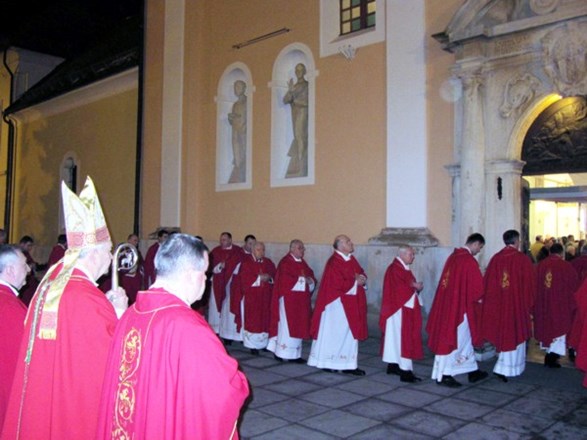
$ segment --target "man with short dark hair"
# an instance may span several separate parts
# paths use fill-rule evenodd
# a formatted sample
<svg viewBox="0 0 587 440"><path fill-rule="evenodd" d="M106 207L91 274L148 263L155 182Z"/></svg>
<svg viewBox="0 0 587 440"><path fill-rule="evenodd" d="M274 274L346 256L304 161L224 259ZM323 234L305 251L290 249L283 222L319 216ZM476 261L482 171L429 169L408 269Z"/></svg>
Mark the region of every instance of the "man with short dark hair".
<svg viewBox="0 0 587 440"><path fill-rule="evenodd" d="M488 374L478 369L473 346L480 343L478 331L478 308L483 295L483 277L475 256L481 251L485 244L485 239L480 233L474 233L468 237L464 247L455 249L446 261L435 295L426 328L429 337L428 346L435 355L432 379L436 380L437 384L449 387L461 387L461 383L454 379L455 375L467 373L469 382L473 383L486 378Z"/></svg>
<svg viewBox="0 0 587 440"><path fill-rule="evenodd" d="M560 368L558 361L560 357L566 355L567 349L567 341L566 336L571 330L573 315L576 308L576 303L573 295L579 286L578 275L570 263L564 260L564 247L559 243L554 243L550 250L550 255L537 265L537 293L534 310L534 337L540 344L542 349L546 350L544 365L553 368Z"/></svg>
<svg viewBox="0 0 587 440"><path fill-rule="evenodd" d="M31 254L34 245L34 241L32 237L28 235L24 235L19 242L19 246L26 259L29 266L30 270L26 278L25 284L21 287L19 297L22 302L28 307L39 284L38 280L35 273L37 269L37 263L34 259Z"/></svg>
<svg viewBox="0 0 587 440"><path fill-rule="evenodd" d="M341 371L342 373L360 376L365 375L365 371L358 368L358 343L368 338L366 297L365 288L367 281L367 277L363 269L353 255L355 245L347 235L338 235L333 242L334 252L327 262L323 273L311 322L311 335L313 339L308 365L317 367L329 372Z"/></svg>
<svg viewBox="0 0 587 440"><path fill-rule="evenodd" d="M48 260L47 267L49 268L61 260L64 256L67 249L67 242L65 234L59 234L56 245L52 249Z"/></svg>
<svg viewBox="0 0 587 440"><path fill-rule="evenodd" d="M495 346L499 356L494 368L494 374L504 382L508 381L507 377L511 377L521 375L525 369L526 351L526 342L531 336L531 311L534 304L535 292L535 276L532 261L519 250L520 244L520 233L515 230L508 230L503 233L504 248L491 258L485 274L485 294L483 299L482 332L483 338L490 342Z"/></svg>
<svg viewBox="0 0 587 440"><path fill-rule="evenodd" d="M107 364L100 410L98 439L124 438L183 439L228 439L234 437L241 407L249 393L247 381L243 373L239 371L237 362L228 355L220 342L201 315L190 308L190 304L201 298L204 292L208 262L207 249L202 241L186 234L171 235L161 246L155 259L157 278L149 290L138 293L136 303L127 310L117 326Z"/></svg>
<svg viewBox="0 0 587 440"><path fill-rule="evenodd" d="M18 298L18 289L24 284L27 274L30 270L25 257L21 250L17 247L3 244L0 248L0 364L0 430L3 424L5 413L16 366L18 361L18 355L21 341L24 331L24 322L27 311L26 307Z"/></svg>

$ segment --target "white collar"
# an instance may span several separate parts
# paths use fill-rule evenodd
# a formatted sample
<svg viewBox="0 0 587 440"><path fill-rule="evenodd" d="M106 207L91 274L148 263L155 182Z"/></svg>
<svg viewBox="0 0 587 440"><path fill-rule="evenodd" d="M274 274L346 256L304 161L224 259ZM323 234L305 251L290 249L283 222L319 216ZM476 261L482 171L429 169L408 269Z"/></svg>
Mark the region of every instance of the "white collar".
<svg viewBox="0 0 587 440"><path fill-rule="evenodd" d="M10 288L12 292L13 292L15 296L18 296L19 293L18 290L14 289L16 288L10 284L2 279L0 279L0 284L4 285Z"/></svg>

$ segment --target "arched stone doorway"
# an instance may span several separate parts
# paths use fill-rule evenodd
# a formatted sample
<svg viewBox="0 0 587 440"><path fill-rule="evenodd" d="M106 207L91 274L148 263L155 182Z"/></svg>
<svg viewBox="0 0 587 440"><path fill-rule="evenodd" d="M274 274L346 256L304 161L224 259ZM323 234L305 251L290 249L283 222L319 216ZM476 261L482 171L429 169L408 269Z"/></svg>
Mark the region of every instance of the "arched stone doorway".
<svg viewBox="0 0 587 440"><path fill-rule="evenodd" d="M522 224L522 175L524 168L522 153L524 140L533 122L550 105L564 97L587 94L587 3L582 0L570 1L548 0L467 0L457 12L444 32L434 36L449 51L456 55L452 73L462 86L462 97L456 102L455 123L455 163L448 166L453 182L453 244L463 243L469 232L480 231L485 234L487 251L480 256L484 264L503 244L500 236L505 229L520 229Z"/></svg>
<svg viewBox="0 0 587 440"><path fill-rule="evenodd" d="M523 170L524 179L529 183L529 205L526 218L523 214L523 224L528 223L528 232L531 240L537 235L558 237L573 235L576 240L584 238L586 230L587 196L587 102L586 96L572 96L556 100L541 112L531 125L524 139L521 158L525 163Z"/></svg>

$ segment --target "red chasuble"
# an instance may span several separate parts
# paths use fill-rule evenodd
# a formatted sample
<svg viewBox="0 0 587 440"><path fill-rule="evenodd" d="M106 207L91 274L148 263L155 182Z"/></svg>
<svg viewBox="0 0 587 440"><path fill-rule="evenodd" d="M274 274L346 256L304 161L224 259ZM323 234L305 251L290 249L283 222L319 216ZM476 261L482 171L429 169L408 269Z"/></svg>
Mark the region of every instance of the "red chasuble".
<svg viewBox="0 0 587 440"><path fill-rule="evenodd" d="M277 268L271 306L271 322L269 334L270 337L277 336L278 325L279 321L279 301L282 296L284 299L284 306L286 311L289 334L291 338L310 339L311 306L311 295L310 286L306 283L304 292L292 290L298 281L299 277L310 277L316 285L316 279L314 273L305 260L297 261L290 253L282 258Z"/></svg>
<svg viewBox="0 0 587 440"><path fill-rule="evenodd" d="M213 291L216 303L217 311L220 312L226 295L226 287L231 278L236 267L241 260L243 252L242 248L233 244L230 249L224 249L220 246L215 247L210 254L210 268L213 270L219 263L224 262L224 267L222 271L218 273L213 273L212 281Z"/></svg>
<svg viewBox="0 0 587 440"><path fill-rule="evenodd" d="M477 319L478 314L476 309L483 294L483 278L477 261L467 248L457 248L449 257L446 262L437 288L427 324L426 329L429 336L428 343L429 348L437 355L448 355L457 348L457 328L463 321L466 312L474 345L478 345L480 341Z"/></svg>
<svg viewBox="0 0 587 440"><path fill-rule="evenodd" d="M571 330L572 320L576 304L573 296L579 285L578 276L571 264L557 255L551 255L537 265L537 294L534 311L534 326L535 338L545 346L549 346L554 338L567 334Z"/></svg>
<svg viewBox="0 0 587 440"><path fill-rule="evenodd" d="M100 396L107 355L117 321L114 309L105 296L83 272L75 269L62 295L59 305L57 334L56 339L41 339L35 334L30 365L25 364L31 326L39 295L35 295L28 313L17 366L1 439L93 439L96 434ZM60 272L57 268L52 278Z"/></svg>
<svg viewBox="0 0 587 440"><path fill-rule="evenodd" d="M246 376L239 371L237 362L229 356L215 334L200 314L192 310L180 299L162 289L152 289L138 294L136 303L125 312L117 327L108 359L100 408L99 425L97 439L231 439L238 438L236 424L241 407L249 392Z"/></svg>
<svg viewBox="0 0 587 440"><path fill-rule="evenodd" d="M587 278L587 255L582 255L570 261L573 267L576 271L579 277L580 282L586 278Z"/></svg>
<svg viewBox="0 0 587 440"><path fill-rule="evenodd" d="M576 365L577 367L586 373L583 382L583 386L587 388L587 324L585 324L587 321L587 280L585 280L575 294L577 309L573 325L572 337L569 338L569 344L575 348L577 352Z"/></svg>
<svg viewBox="0 0 587 440"><path fill-rule="evenodd" d="M391 265L387 269L384 278L382 296L382 303L379 324L382 334L382 341L385 341L385 332L387 320L398 311L401 309L402 318L401 325L401 356L410 359L419 359L423 358L422 336L421 333L422 324L421 307L419 301L415 299L413 308L403 307L410 299L415 292L413 285L416 281L411 271L406 269L398 258L395 258Z"/></svg>
<svg viewBox="0 0 587 440"><path fill-rule="evenodd" d="M156 273L154 261L160 246L159 242L156 242L148 248L144 261L144 284L148 287L155 281L156 277Z"/></svg>
<svg viewBox="0 0 587 440"><path fill-rule="evenodd" d="M367 276L354 256L351 255L349 261L345 261L341 255L336 252L329 259L326 264L321 281L314 311L312 316L311 329L311 338L317 339L319 331L320 322L322 313L327 305L340 298L343 306L348 323L354 339L359 340L364 340L368 338L366 295L365 290L363 286L357 286L356 295L347 295L346 293L351 290L355 282L355 275L360 274Z"/></svg>
<svg viewBox="0 0 587 440"><path fill-rule="evenodd" d="M24 322L27 311L26 306L17 297L12 289L8 286L4 284L0 284L0 392L0 430L1 430L16 366L22 337L24 329Z"/></svg>
<svg viewBox="0 0 587 440"><path fill-rule="evenodd" d="M37 264L28 251L23 251L24 256L25 254L27 265L31 266L31 271L27 274L25 284L20 290L19 298L28 307L34 295L39 284L39 282L35 276L35 272Z"/></svg>
<svg viewBox="0 0 587 440"><path fill-rule="evenodd" d="M64 245L58 244L52 248L48 261L47 265L49 268L60 261L64 256L65 254L65 249Z"/></svg>
<svg viewBox="0 0 587 440"><path fill-rule="evenodd" d="M530 258L511 246L507 246L492 257L485 274L485 294L483 298L482 331L482 337L496 346L498 352L514 350L518 345L531 338L531 310L534 304L535 290L535 277L534 268Z"/></svg>
<svg viewBox="0 0 587 440"><path fill-rule="evenodd" d="M239 274L241 287L244 300L244 327L246 331L253 333L262 333L269 332L269 328L271 311L271 298L273 290L273 280L276 271L274 263L269 258L264 258L260 261L256 261L252 255L244 259L241 264ZM260 274L267 274L271 277L271 281L261 281L259 286L252 286L255 282Z"/></svg>
<svg viewBox="0 0 587 440"><path fill-rule="evenodd" d="M243 297L242 288L240 280L240 265L245 258L250 258L252 253L248 253L243 249L241 256L240 261L235 268L231 279L230 290L230 311L235 317L236 330L240 333L242 325L241 306L241 302Z"/></svg>

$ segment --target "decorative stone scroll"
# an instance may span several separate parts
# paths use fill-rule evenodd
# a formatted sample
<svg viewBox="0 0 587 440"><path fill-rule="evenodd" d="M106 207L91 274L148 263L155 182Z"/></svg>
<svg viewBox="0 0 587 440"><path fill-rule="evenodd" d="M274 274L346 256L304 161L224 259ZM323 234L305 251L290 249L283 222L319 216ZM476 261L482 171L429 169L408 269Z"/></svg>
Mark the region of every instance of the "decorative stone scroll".
<svg viewBox="0 0 587 440"><path fill-rule="evenodd" d="M500 115L504 118L509 118L512 114L517 116L527 108L534 98L536 91L540 85L540 81L533 75L527 73L518 75L508 80L504 89L503 103L500 107Z"/></svg>
<svg viewBox="0 0 587 440"><path fill-rule="evenodd" d="M544 15L553 12L559 6L560 0L529 0L529 6L533 12L539 15Z"/></svg>

